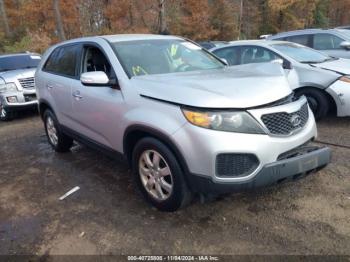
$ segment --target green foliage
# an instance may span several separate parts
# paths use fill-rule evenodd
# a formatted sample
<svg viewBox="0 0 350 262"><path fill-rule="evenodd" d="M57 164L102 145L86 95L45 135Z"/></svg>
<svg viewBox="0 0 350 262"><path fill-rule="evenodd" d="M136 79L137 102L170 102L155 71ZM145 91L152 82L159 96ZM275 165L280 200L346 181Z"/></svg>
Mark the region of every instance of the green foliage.
<svg viewBox="0 0 350 262"><path fill-rule="evenodd" d="M28 36L25 36L21 39L19 41L11 42L13 41L8 41L3 47L3 51L6 53L14 53L27 51L32 44L32 42L30 36L26 35Z"/></svg>
<svg viewBox="0 0 350 262"><path fill-rule="evenodd" d="M329 20L327 16L328 15L327 10L329 10L330 2L329 0L319 0L319 1L316 6L316 8L314 12L314 27L318 27L325 28L329 26Z"/></svg>

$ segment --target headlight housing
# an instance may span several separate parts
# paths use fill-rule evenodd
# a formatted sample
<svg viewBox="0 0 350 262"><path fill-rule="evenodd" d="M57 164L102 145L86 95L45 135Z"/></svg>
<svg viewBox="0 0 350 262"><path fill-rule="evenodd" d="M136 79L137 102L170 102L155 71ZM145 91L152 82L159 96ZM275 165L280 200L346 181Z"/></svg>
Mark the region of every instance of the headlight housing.
<svg viewBox="0 0 350 262"><path fill-rule="evenodd" d="M339 80L343 82L350 83L350 76L342 76Z"/></svg>
<svg viewBox="0 0 350 262"><path fill-rule="evenodd" d="M221 131L242 133L257 134L265 134L262 128L259 124L251 115L244 111L231 111L227 112L223 111L210 111L186 108L182 108L182 112L187 120L194 125L205 128L210 129Z"/></svg>
<svg viewBox="0 0 350 262"><path fill-rule="evenodd" d="M17 85L16 87L15 83L7 83L3 84L0 84L0 93L9 92L17 92Z"/></svg>

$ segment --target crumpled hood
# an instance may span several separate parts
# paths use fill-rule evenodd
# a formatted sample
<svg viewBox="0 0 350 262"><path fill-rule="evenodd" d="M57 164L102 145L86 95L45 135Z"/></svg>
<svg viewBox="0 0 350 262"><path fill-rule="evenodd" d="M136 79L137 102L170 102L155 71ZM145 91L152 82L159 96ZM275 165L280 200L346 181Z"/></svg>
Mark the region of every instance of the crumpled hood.
<svg viewBox="0 0 350 262"><path fill-rule="evenodd" d="M350 75L350 59L346 59L338 58L340 59L325 62L323 63L313 64L313 66L324 69L333 71L340 74L345 75Z"/></svg>
<svg viewBox="0 0 350 262"><path fill-rule="evenodd" d="M34 77L34 76L36 69L37 68L30 68L28 69L24 69L14 70L10 71L0 72L0 78L1 78L6 82L4 83L16 82L18 78L19 79L24 78Z"/></svg>
<svg viewBox="0 0 350 262"><path fill-rule="evenodd" d="M132 84L136 87L140 95L171 102L190 106L208 108L246 108L258 106L270 103L276 101L289 95L291 91L280 64L270 63L262 63L227 67L224 69L208 70L167 74L138 76L131 79Z"/></svg>

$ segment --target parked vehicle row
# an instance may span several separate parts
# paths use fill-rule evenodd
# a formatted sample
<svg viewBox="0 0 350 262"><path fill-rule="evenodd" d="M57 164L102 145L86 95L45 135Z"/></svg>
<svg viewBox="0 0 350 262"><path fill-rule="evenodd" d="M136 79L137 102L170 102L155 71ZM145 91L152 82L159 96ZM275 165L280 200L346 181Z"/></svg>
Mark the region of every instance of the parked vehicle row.
<svg viewBox="0 0 350 262"><path fill-rule="evenodd" d="M253 64L255 63L280 62L285 72L288 80L297 97L306 96L310 106L314 113L316 118L319 119L327 115L333 107L337 116L350 116L350 60L332 57L307 47L293 43L281 41L257 40L248 40L246 41L236 41L229 45L212 49L211 50L214 54L228 62L229 65Z"/></svg>
<svg viewBox="0 0 350 262"><path fill-rule="evenodd" d="M117 35L110 36L82 38L61 43L49 49L43 57L35 76L40 112L49 142L57 152L67 152L75 140L92 146L114 156L121 154L131 165L136 182L145 199L160 210L173 211L189 203L195 194L212 195L251 189L297 178L326 166L330 160L330 148L318 148L309 144L317 135L314 117L305 97L295 97L280 65L276 63L252 64L228 68L220 59L193 43L178 37L149 35Z"/></svg>
<svg viewBox="0 0 350 262"><path fill-rule="evenodd" d="M38 104L49 143L56 152L68 152L75 140L98 149L112 156L122 156L130 165L136 182L145 199L160 210L174 211L190 203L194 195L209 196L252 189L298 178L323 168L330 162L330 149L326 147L316 147L311 144L317 134L314 113L317 119L323 117L334 108L338 116L349 115L350 64L348 60L333 57L296 43L266 40L256 41L241 41L230 43L215 41L201 44L210 44L210 51L182 37L151 35L115 35L82 38L66 41L49 48L42 58L34 54L21 54L13 57L35 60L38 66L31 85L36 87L36 92L30 88L24 90L29 83L30 73L19 71L19 68L35 66L21 62L19 67L4 67L0 89L2 99L1 108L6 120L16 99L18 108ZM25 101L27 95L35 96L32 101ZM316 36L308 36L315 45ZM339 46L347 48L344 40Z"/></svg>

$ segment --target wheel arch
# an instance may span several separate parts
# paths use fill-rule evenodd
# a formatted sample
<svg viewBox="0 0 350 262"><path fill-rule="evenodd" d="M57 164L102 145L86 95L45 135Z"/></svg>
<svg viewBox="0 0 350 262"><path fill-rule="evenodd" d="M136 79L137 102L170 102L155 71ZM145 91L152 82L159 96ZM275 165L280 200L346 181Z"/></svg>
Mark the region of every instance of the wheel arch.
<svg viewBox="0 0 350 262"><path fill-rule="evenodd" d="M176 158L179 163L182 170L185 174L189 174L189 170L186 162L183 156L178 148L172 140L165 134L160 131L148 126L140 125L132 125L127 128L124 134L123 141L123 149L124 155L128 162L131 167L132 158L132 153L134 148L138 141L145 137L151 137L157 139L169 147L169 148ZM188 176L185 176L185 180L186 178Z"/></svg>
<svg viewBox="0 0 350 262"><path fill-rule="evenodd" d="M54 112L48 101L44 100L45 99L41 99L40 98L38 107L40 116L43 120L43 118L45 110L50 109L54 114Z"/></svg>
<svg viewBox="0 0 350 262"><path fill-rule="evenodd" d="M327 89L322 89L318 87L314 86L311 86L307 85L309 86L298 87L300 88L295 89L295 93L300 93L304 91L305 90L311 89L316 90L324 94L327 98L329 102L330 108L328 113L337 113L337 104L335 100L332 95L329 94L326 90Z"/></svg>

